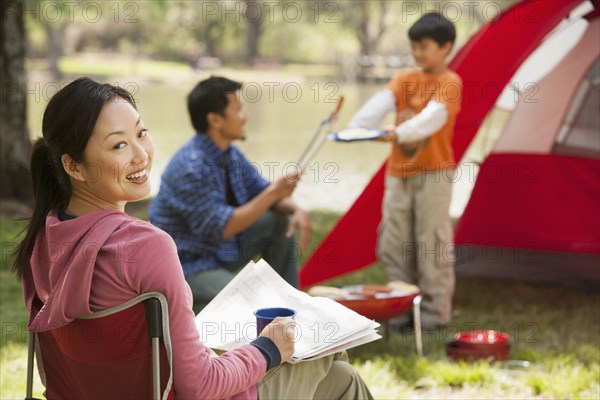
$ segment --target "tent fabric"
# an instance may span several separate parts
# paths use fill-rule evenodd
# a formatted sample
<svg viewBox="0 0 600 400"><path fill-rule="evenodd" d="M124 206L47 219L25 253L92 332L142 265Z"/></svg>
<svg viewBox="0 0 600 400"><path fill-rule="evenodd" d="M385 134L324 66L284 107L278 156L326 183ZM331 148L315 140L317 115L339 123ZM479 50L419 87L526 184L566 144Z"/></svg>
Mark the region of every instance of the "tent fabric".
<svg viewBox="0 0 600 400"><path fill-rule="evenodd" d="M600 158L600 115L597 110L600 110L600 59L596 59L595 63L590 69L586 77L582 82L567 113L564 124L559 132L555 145L552 152L556 154L577 155L583 157L587 157Z"/></svg>
<svg viewBox="0 0 600 400"><path fill-rule="evenodd" d="M556 155L508 154L491 154L483 164L469 203L456 228L456 244L463 246L492 246L500 248L520 248L568 252L600 254L600 186L598 182L600 175L600 160Z"/></svg>
<svg viewBox="0 0 600 400"><path fill-rule="evenodd" d="M370 265L377 260L376 247L378 226L382 216L381 206L383 198L384 180L387 163L384 163L350 209L340 220L319 246L315 250L301 269L299 279L301 289L329 279L347 274Z"/></svg>
<svg viewBox="0 0 600 400"><path fill-rule="evenodd" d="M503 247L600 254L600 154L587 158L552 154L560 130L573 131L573 127L586 126L593 140L587 144L593 148L600 139L600 117L594 105L599 99L585 100L587 93L599 93L588 83L590 79L596 79L599 55L600 19L595 19L589 25L582 39L562 61L543 79L536 85L536 102L521 102L512 114L494 149L482 165L469 202L456 228L456 245L482 245L491 244Z"/></svg>
<svg viewBox="0 0 600 400"><path fill-rule="evenodd" d="M508 9L496 22L490 22L484 35L464 55L462 50L450 64L450 68L457 72L463 79L463 93L462 110L457 119L453 144L456 160L461 159L488 113L494 106L503 89L521 65L546 37L581 1L577 0L525 0Z"/></svg>
<svg viewBox="0 0 600 400"><path fill-rule="evenodd" d="M536 85L536 102L522 102L514 110L495 147L482 165L469 202L456 228L457 259L456 266L458 272L517 279L530 282L559 282L565 285L596 289L600 288L600 137L600 49L597 41L600 36L600 18L591 20L581 40L557 66ZM485 252L491 250L498 257L491 262ZM523 257L514 257L520 252L526 254L530 261L524 262Z"/></svg>
<svg viewBox="0 0 600 400"><path fill-rule="evenodd" d="M582 80L598 57L598 38L600 38L600 20L596 19L588 27L581 40L572 50L547 76L531 87L529 91L522 96L518 105L511 115L493 150L494 153L540 153L547 154L551 152L569 106L573 100ZM527 131L527 135L522 134Z"/></svg>
<svg viewBox="0 0 600 400"><path fill-rule="evenodd" d="M544 40L540 45L526 60L519 68L515 74L510 80L511 84L506 87L496 104L496 107L507 110L513 110L518 103L515 99L516 92L520 93L533 83L541 80L577 45L587 28L588 22L584 16L594 10L594 5L589 1L584 1L569 13L568 17L559 23Z"/></svg>
<svg viewBox="0 0 600 400"><path fill-rule="evenodd" d="M484 246L462 246L457 249L457 268L461 275L473 275L496 278L511 279L537 284L554 284L559 281L561 285L585 289L595 289L594 283L600 282L600 268L598 268L598 258L597 254L545 251L516 248L502 248L495 246L488 245ZM524 270L526 275L524 280Z"/></svg>
<svg viewBox="0 0 600 400"><path fill-rule="evenodd" d="M457 72L463 80L464 85L462 103L462 110L457 119L453 144L454 153L457 161L462 157L487 114L492 108L503 89L522 63L571 10L582 2L577 0L523 0L505 11L497 19L486 24L456 55L450 64L450 68ZM311 256L306 263L300 273L300 286L304 288L334 277L346 274L369 265L377 259L375 251L377 236L377 228L381 219L381 206L385 164L380 169L354 204ZM339 250L331 262L324 263L328 251L336 245Z"/></svg>

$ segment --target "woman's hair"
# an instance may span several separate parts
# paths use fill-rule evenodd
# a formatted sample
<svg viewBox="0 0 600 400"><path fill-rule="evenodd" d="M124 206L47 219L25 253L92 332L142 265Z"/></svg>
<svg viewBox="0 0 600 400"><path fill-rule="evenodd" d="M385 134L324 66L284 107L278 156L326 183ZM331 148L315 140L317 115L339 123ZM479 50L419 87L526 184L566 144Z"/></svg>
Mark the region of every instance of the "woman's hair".
<svg viewBox="0 0 600 400"><path fill-rule="evenodd" d="M36 238L48 214L53 210L63 210L68 206L72 193L72 189L70 179L61 162L61 156L67 153L75 162L83 162L84 151L103 106L108 102L118 97L123 99L135 107L135 101L130 93L124 89L108 84L101 84L85 77L77 79L60 90L51 98L45 109L42 125L42 137L37 139L33 146L30 162L31 177L33 187L34 205L33 213L25 232L25 236L14 251L15 260L12 270L21 278L25 268L29 268L31 256Z"/></svg>

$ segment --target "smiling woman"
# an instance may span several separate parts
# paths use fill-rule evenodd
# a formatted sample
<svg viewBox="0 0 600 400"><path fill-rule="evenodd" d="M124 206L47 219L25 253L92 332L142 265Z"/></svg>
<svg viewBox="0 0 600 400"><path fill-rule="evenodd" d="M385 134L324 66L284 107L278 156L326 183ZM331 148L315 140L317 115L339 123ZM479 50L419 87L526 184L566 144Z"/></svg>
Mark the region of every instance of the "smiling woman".
<svg viewBox="0 0 600 400"><path fill-rule="evenodd" d="M111 209L123 211L126 202L140 200L150 194L150 184L148 174L151 168L154 150L150 136L133 104L123 98L119 97L107 103L102 109L84 152L82 162L77 162L67 153L61 156L62 165L72 179L73 193L66 212L78 216L94 210Z"/></svg>
<svg viewBox="0 0 600 400"><path fill-rule="evenodd" d="M64 212L68 209L74 216L81 215L92 210L102 210L107 203L116 203L124 207L124 200L140 200L143 196L135 199L119 197L110 200L100 191L99 182L109 179L113 175L109 170L119 158L108 157L109 166L97 161L99 150L94 144L105 138L109 132L113 132L111 124L121 131L120 125L127 122L117 120L108 110L114 108L131 117L135 114L134 125L138 118L134 99L126 90L107 84L101 85L87 78L80 78L71 83L52 97L45 110L42 123L43 137L37 139L34 144L31 157L31 170L34 198L34 210L23 241L18 246L15 253L16 257L13 271L22 276L33 250L37 235L51 212ZM135 129L132 125L126 131L131 131Z"/></svg>
<svg viewBox="0 0 600 400"><path fill-rule="evenodd" d="M347 361L347 354L341 353L298 365L284 364L294 353L294 338L288 331L295 326L291 318L278 318L268 325L252 343L218 356L201 342L194 320L191 291L185 280L173 239L160 229L124 214L125 203L145 198L150 192L149 174L155 149L130 94L123 89L81 78L64 87L49 102L43 117L43 136L35 142L31 160L32 181L35 200L34 212L24 239L17 248L13 270L22 279L25 302L29 315L27 329L34 332L44 332L67 326L77 318L120 305L143 293L160 292L167 298L172 354L172 388L178 398L257 398L257 383L261 384L261 398L302 397L368 399L372 398L363 381ZM47 398L98 398L98 394L83 386L71 387L54 382L47 389ZM109 398L118 397L122 388L113 382ZM243 124L243 112L239 122Z"/></svg>

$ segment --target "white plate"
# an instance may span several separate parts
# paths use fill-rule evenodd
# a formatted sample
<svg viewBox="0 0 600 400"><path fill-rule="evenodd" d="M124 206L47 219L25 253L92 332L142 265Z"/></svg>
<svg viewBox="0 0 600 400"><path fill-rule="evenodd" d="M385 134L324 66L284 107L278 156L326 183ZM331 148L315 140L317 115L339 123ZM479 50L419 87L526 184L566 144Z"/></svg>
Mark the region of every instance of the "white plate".
<svg viewBox="0 0 600 400"><path fill-rule="evenodd" d="M331 140L349 142L356 141L373 140L386 135L387 133L386 131L377 129L353 128L348 128L331 134L330 137Z"/></svg>

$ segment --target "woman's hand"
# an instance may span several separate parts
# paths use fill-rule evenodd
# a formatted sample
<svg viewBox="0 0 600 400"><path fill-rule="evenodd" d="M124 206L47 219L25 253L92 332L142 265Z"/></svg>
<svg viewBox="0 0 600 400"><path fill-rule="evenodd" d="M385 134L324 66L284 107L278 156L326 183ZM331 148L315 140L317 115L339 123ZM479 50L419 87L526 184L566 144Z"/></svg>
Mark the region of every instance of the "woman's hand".
<svg viewBox="0 0 600 400"><path fill-rule="evenodd" d="M295 334L296 322L290 317L277 317L263 329L260 335L262 337L266 337L272 340L279 350L281 357L281 362L283 363L289 361L293 355L295 350Z"/></svg>

